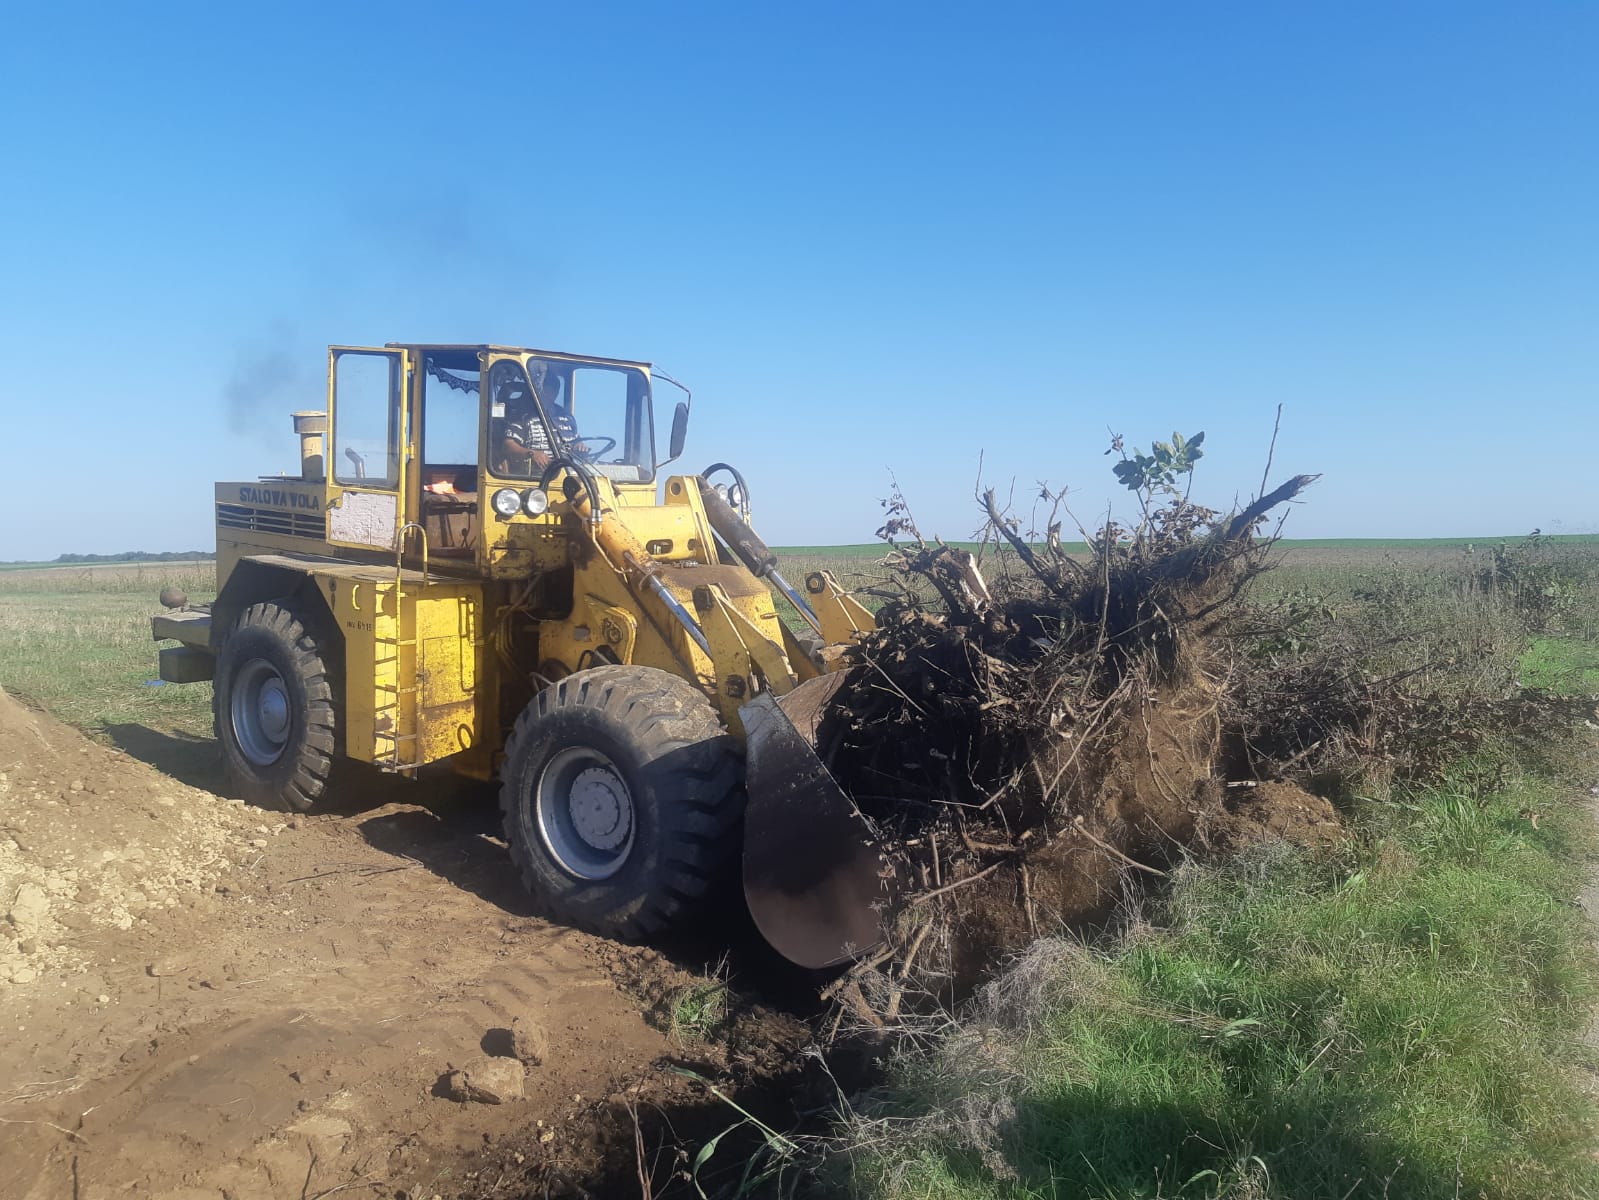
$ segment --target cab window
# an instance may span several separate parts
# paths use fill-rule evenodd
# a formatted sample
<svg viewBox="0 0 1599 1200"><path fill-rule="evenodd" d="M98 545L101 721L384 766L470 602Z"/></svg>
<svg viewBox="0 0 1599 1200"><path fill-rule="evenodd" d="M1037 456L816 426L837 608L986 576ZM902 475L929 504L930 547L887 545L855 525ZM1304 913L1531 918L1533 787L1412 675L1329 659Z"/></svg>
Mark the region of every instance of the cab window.
<svg viewBox="0 0 1599 1200"><path fill-rule="evenodd" d="M559 379L557 410L549 413L575 457L597 472L619 482L648 482L654 479L655 466L648 379L640 369L599 364L551 363L546 375ZM569 422L576 437L568 439L561 426Z"/></svg>
<svg viewBox="0 0 1599 1200"><path fill-rule="evenodd" d="M537 479L553 459L558 439L552 437L536 397L551 396L546 402L553 411L559 393L552 382L539 375L544 387L535 387L520 362L502 359L491 367L488 378L487 399L489 407L489 459L492 470L501 477Z"/></svg>
<svg viewBox="0 0 1599 1200"><path fill-rule="evenodd" d="M362 485L387 489L397 487L400 380L400 355L380 352L345 351L336 353L334 373L333 475L337 484Z"/></svg>
<svg viewBox="0 0 1599 1200"><path fill-rule="evenodd" d="M424 462L431 465L455 464L475 467L478 459L480 368L475 355L431 353L424 360L422 453Z"/></svg>

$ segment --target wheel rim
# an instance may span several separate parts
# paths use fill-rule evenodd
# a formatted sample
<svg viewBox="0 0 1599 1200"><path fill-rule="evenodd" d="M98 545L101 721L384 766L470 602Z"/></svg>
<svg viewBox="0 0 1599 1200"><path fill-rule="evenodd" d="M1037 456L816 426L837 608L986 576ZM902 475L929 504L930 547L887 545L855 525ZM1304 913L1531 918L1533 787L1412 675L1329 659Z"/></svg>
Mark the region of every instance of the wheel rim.
<svg viewBox="0 0 1599 1200"><path fill-rule="evenodd" d="M246 759L256 766L268 766L281 758L287 746L292 728L292 710L287 686L282 676L272 664L262 659L253 659L243 665L235 675L230 698L230 713L235 740Z"/></svg>
<svg viewBox="0 0 1599 1200"><path fill-rule="evenodd" d="M561 868L581 879L600 880L614 875L626 861L634 839L635 820L634 807L627 784L611 760L597 750L573 746L554 755L540 773L534 791L535 814L542 843Z"/></svg>

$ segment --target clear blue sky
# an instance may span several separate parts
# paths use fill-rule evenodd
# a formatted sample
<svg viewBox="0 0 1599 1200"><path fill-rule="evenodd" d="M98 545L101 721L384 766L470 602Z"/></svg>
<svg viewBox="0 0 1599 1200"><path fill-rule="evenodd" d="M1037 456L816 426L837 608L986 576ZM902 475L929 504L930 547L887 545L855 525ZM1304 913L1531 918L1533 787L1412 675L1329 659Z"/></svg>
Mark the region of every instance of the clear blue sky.
<svg viewBox="0 0 1599 1200"><path fill-rule="evenodd" d="M869 541L893 470L928 532L967 536L980 450L991 482L1070 484L1085 518L1112 496L1107 426L1142 444L1175 428L1209 433L1196 495L1224 503L1257 487L1277 402L1286 405L1274 473L1326 473L1288 527L1297 536L1421 536L1599 528L1599 5L1571 3L1107 3L1043 5L226 5L10 5L0 46L0 435L14 514L0 524L0 559L211 545L210 482L284 469L296 460L287 411L319 405L327 342L496 341L653 360L695 388L689 466L730 459L752 479L758 524L774 543Z"/></svg>

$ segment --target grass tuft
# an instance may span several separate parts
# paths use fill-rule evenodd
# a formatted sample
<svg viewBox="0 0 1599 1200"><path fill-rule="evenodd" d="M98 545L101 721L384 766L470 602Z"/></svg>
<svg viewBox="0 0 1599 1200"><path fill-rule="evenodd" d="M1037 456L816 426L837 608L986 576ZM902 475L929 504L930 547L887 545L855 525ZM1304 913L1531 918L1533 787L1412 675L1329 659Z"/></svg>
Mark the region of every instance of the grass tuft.
<svg viewBox="0 0 1599 1200"><path fill-rule="evenodd" d="M716 966L708 969L702 979L679 990L670 1000L668 1034L676 1041L683 1044L714 1039L724 1030L731 1015L732 1007L727 975L728 963L725 956Z"/></svg>

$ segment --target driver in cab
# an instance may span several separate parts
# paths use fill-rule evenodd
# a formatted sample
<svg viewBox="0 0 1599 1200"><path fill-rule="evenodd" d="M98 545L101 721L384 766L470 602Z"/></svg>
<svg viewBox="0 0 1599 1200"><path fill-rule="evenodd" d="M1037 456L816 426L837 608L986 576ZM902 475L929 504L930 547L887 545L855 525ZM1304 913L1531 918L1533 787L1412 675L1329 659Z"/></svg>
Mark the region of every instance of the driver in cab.
<svg viewBox="0 0 1599 1200"><path fill-rule="evenodd" d="M521 372L508 362L497 364L493 395L495 404L505 415L496 419L491 441L496 460L494 468L502 474L525 478L536 478L553 460L558 449L568 446L580 453L584 448L577 438L575 421L568 407L562 380L544 361L535 360L528 365L533 387L553 425L557 446L551 446L550 436Z"/></svg>

